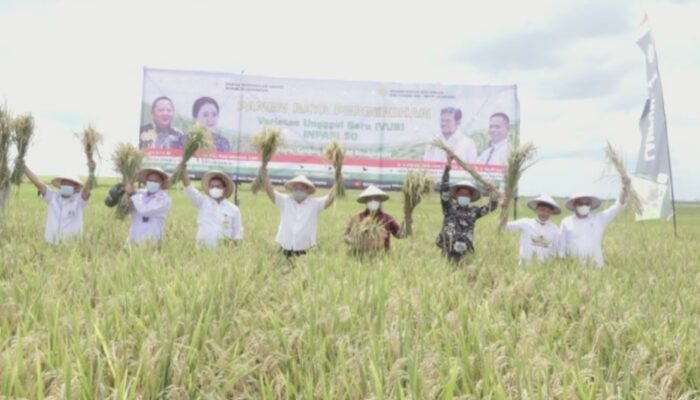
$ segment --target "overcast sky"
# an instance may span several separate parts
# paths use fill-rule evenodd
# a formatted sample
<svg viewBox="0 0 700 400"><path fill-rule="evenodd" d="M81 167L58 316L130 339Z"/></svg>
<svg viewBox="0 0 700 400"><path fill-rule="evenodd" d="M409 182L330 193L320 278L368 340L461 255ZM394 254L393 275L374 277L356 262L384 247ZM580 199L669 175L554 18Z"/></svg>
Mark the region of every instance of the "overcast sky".
<svg viewBox="0 0 700 400"><path fill-rule="evenodd" d="M632 171L641 139L637 124L646 95L644 57L636 45L637 28L646 10L649 15L656 42L664 90L677 199L700 199L700 102L696 99L700 89L700 1L565 1L557 0L503 1L329 1L181 1L58 1L0 0L0 5L0 96L14 113L29 111L36 117L36 138L26 161L38 173L48 175L68 173L85 175L84 157L73 134L92 121L106 137L103 153L109 155L116 142L129 141L137 144L143 67L232 72L283 77L450 84L517 84L521 106L521 137L538 145L540 162L526 174L521 184L524 194L546 192L562 196L585 189L610 197L617 191L617 180L605 176L604 146L606 138L623 151ZM106 156L97 173L112 176L111 163Z"/></svg>

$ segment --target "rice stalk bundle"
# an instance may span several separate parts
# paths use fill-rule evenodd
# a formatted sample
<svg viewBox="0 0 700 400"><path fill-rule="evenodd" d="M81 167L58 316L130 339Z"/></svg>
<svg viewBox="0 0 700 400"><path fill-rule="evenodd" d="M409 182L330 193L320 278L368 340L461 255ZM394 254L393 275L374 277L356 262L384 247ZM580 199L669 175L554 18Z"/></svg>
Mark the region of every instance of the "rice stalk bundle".
<svg viewBox="0 0 700 400"><path fill-rule="evenodd" d="M404 217L401 227L401 237L407 237L412 235L413 212L422 199L431 192L434 185L435 184L433 178L422 171L410 171L406 176L402 185Z"/></svg>
<svg viewBox="0 0 700 400"><path fill-rule="evenodd" d="M10 147L12 140L12 129L13 129L11 116L5 106L0 105L0 192L5 192L8 190L10 183L10 171L9 167Z"/></svg>
<svg viewBox="0 0 700 400"><path fill-rule="evenodd" d="M620 155L612 146L608 140L606 150L606 155L608 162L618 173L620 177L627 178L627 182L625 183L623 189L628 193L628 200L634 212L639 215L643 212L643 206L640 198L638 194L631 185L629 180L629 176L624 165L624 161Z"/></svg>
<svg viewBox="0 0 700 400"><path fill-rule="evenodd" d="M87 159L90 164L94 163L94 159L95 153L99 157L101 157L99 151L99 144L101 144L103 140L103 135L97 131L93 124L89 124L79 136L82 145ZM94 176L94 170L92 167L89 172L89 177L87 185L90 190L96 186L96 180Z"/></svg>
<svg viewBox="0 0 700 400"><path fill-rule="evenodd" d="M267 167L268 163L280 147L284 145L284 139L280 130L276 128L264 128L262 131L252 136L251 143L254 149L260 153L261 157L261 166L260 170ZM264 178L263 174L259 171L251 187L253 193L257 193L263 186Z"/></svg>
<svg viewBox="0 0 700 400"><path fill-rule="evenodd" d="M187 163L195 154L201 151L210 151L213 147L213 136L203 124L196 123L192 128L187 138L187 141L184 147L182 157L180 162L170 178L172 186L181 179Z"/></svg>
<svg viewBox="0 0 700 400"><path fill-rule="evenodd" d="M351 252L356 255L373 255L378 253L384 251L384 243L387 233L386 229L383 224L374 217L375 216L371 214L360 221L359 218L356 218L349 233L349 241L351 248Z"/></svg>
<svg viewBox="0 0 700 400"><path fill-rule="evenodd" d="M335 183L336 196L339 198L345 198L345 189L342 172L343 161L345 155L345 151L342 145L338 141L334 140L324 148L324 156L333 166L335 173L334 179Z"/></svg>
<svg viewBox="0 0 700 400"><path fill-rule="evenodd" d="M17 186L21 184L24 173L24 159L25 157L34 132L34 120L31 114L27 113L17 117L12 121L12 125L14 132L13 140L17 149L16 162L10 179L11 183Z"/></svg>
<svg viewBox="0 0 700 400"><path fill-rule="evenodd" d="M485 187L489 188L493 191L495 195L501 196L501 192L489 182L482 177L476 170L472 168L457 156L455 154L454 160L467 172L471 175L476 182ZM436 139L430 144L445 151L452 150L440 139Z"/></svg>
<svg viewBox="0 0 700 400"><path fill-rule="evenodd" d="M534 164L534 158L536 154L536 148L531 141L522 145L513 146L508 156L506 169L504 177L504 190L505 204L510 204L517 193L519 181L525 171ZM508 207L502 207L500 214L499 231L503 230L508 220Z"/></svg>
<svg viewBox="0 0 700 400"><path fill-rule="evenodd" d="M137 172L141 169L141 165L145 154L131 144L122 143L117 145L112 157L115 167L115 171L121 174L123 182L135 183ZM124 193L120 199L115 211L117 219L123 219L130 213L130 198L128 194Z"/></svg>

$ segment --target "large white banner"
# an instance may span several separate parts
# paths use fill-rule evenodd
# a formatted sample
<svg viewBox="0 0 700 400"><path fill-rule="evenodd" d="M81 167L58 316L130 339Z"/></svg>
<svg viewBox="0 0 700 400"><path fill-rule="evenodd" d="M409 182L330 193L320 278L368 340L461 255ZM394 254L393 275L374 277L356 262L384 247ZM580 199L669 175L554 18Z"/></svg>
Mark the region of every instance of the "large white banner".
<svg viewBox="0 0 700 400"><path fill-rule="evenodd" d="M339 81L277 78L234 74L145 69L140 136L140 146L148 156L146 164L172 170L179 161L188 132L195 121L207 125L215 140L215 151L191 162L189 170L196 175L215 168L226 172L239 181L251 181L260 165L259 155L251 148L250 137L266 127L276 127L282 130L286 143L269 165L270 175L278 182L302 173L320 185L331 183L333 174L330 165L322 156L322 149L334 139L342 143L347 152L343 172L348 186L361 187L374 183L386 188L398 188L409 170L423 169L437 176L441 174L447 155L429 143L440 137L463 159L496 183L501 180L509 147L518 137L519 113L516 86L477 86ZM452 179L468 178L467 173L456 168Z"/></svg>

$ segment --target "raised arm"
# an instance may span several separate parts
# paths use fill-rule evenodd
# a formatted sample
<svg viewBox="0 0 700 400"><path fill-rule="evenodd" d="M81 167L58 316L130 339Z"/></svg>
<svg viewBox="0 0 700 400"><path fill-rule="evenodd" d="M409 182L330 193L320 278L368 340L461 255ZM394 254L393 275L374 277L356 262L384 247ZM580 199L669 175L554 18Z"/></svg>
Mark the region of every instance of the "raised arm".
<svg viewBox="0 0 700 400"><path fill-rule="evenodd" d="M268 175L268 171L266 166L261 166L259 173L262 174L263 178L264 187L267 194L270 199L274 204L275 202L275 191L273 186L270 180Z"/></svg>
<svg viewBox="0 0 700 400"><path fill-rule="evenodd" d="M324 204L324 209L326 209L332 205L336 198L336 187L337 183L335 183L331 188L329 193L326 197L326 200Z"/></svg>
<svg viewBox="0 0 700 400"><path fill-rule="evenodd" d="M33 183L41 195L42 196L46 196L47 187L28 167L21 160L17 160L18 165L23 165L25 174L29 180Z"/></svg>
<svg viewBox="0 0 700 400"><path fill-rule="evenodd" d="M448 208L449 204L450 197L449 192L450 187L449 187L451 164L454 158L454 154L452 151L448 151L447 155L448 154L444 171L442 177L440 185L440 197L442 209L444 211Z"/></svg>
<svg viewBox="0 0 700 400"><path fill-rule="evenodd" d="M94 172L96 167L96 163L92 160L88 161L89 175L88 179L85 184L84 184L82 189L81 194L82 199L86 201L90 198L91 194L91 189L87 183L92 179L94 179Z"/></svg>
<svg viewBox="0 0 700 400"><path fill-rule="evenodd" d="M189 177L187 169L187 165L186 164L183 166L182 177L182 182L184 187L186 187L190 186L191 182Z"/></svg>

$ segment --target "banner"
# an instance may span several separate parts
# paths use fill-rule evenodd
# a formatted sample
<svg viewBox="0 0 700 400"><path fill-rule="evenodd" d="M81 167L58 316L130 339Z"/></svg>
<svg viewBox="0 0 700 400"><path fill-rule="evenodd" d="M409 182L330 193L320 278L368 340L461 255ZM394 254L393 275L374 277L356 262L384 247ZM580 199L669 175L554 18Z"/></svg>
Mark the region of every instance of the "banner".
<svg viewBox="0 0 700 400"><path fill-rule="evenodd" d="M429 145L434 139L441 138L464 160L497 185L502 179L510 144L518 139L519 113L516 86L473 86L290 79L234 74L145 69L144 76L140 137L140 146L147 155L145 164L172 171L179 162L189 129L195 121L206 125L214 137L215 151L191 161L188 170L197 177L210 169L220 169L239 181L249 181L255 178L261 160L251 145L251 136L267 127L280 128L286 143L268 165L273 182L281 182L302 173L315 183L324 186L332 184L333 169L322 155L322 149L333 140L338 140L347 149L343 170L346 184L351 187L363 187L370 183L389 189L399 188L406 173L411 170L424 170L437 177L441 175L446 157L445 152ZM469 179L468 174L457 167L452 174L453 179Z"/></svg>
<svg viewBox="0 0 700 400"><path fill-rule="evenodd" d="M669 188L671 181L670 165L664 101L657 60L655 45L646 16L642 25L642 31L637 43L645 55L648 95L639 124L641 135L641 143L633 181L633 186L640 196L644 209L643 215L637 215L637 220L668 218L672 216L671 194Z"/></svg>

